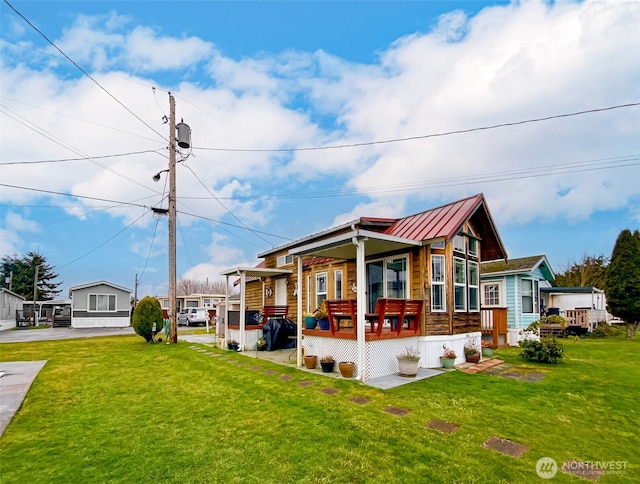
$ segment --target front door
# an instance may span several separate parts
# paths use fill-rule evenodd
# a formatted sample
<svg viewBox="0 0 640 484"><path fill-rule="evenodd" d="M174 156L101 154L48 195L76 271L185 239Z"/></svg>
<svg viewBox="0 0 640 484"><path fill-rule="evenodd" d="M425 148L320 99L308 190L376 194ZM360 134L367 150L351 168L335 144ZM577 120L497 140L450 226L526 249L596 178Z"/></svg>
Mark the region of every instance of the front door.
<svg viewBox="0 0 640 484"><path fill-rule="evenodd" d="M275 305L287 305L287 286L285 278L275 279Z"/></svg>

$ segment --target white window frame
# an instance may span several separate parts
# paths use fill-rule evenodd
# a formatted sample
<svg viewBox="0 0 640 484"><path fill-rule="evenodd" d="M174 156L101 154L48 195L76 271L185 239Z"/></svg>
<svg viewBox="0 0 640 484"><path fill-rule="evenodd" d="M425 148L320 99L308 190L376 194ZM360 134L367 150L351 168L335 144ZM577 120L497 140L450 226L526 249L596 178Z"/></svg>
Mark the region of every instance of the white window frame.
<svg viewBox="0 0 640 484"><path fill-rule="evenodd" d="M89 293L88 296L88 304L87 308L88 312L117 312L117 294L105 294ZM103 300L106 299L106 309L101 309L101 300ZM94 302L92 309L92 298ZM111 304L113 301L113 305Z"/></svg>
<svg viewBox="0 0 640 484"><path fill-rule="evenodd" d="M312 294L312 275L308 275L307 278L307 289L306 293L307 305L307 313L312 313L315 308L311 308Z"/></svg>
<svg viewBox="0 0 640 484"><path fill-rule="evenodd" d="M521 300L521 310L522 314L536 314L539 312L538 305L539 296L538 295L538 280L531 278L523 278L520 282L520 286L521 292L520 296ZM525 298L531 298L531 311L525 311L524 302ZM531 291L527 290L525 294L524 283L529 281L531 284Z"/></svg>
<svg viewBox="0 0 640 484"><path fill-rule="evenodd" d="M431 312L446 312L446 259L444 255L440 254L432 254L431 257L430 276L431 282ZM442 306L439 308L434 307L434 294L437 288L441 295ZM440 277L439 279L434 278L435 271L434 270L434 264L436 260L441 264Z"/></svg>
<svg viewBox="0 0 640 484"><path fill-rule="evenodd" d="M334 273L334 298L337 299L342 299L343 289L343 271L341 270L335 270Z"/></svg>
<svg viewBox="0 0 640 484"><path fill-rule="evenodd" d="M467 303L469 312L480 312L480 293L479 286L480 282L479 263L472 261L467 261L467 280L468 290ZM474 285L471 277L472 267L475 267L476 280ZM475 299L477 306L475 308L471 306L472 299L471 294L475 292Z"/></svg>
<svg viewBox="0 0 640 484"><path fill-rule="evenodd" d="M454 252L465 253L466 249L465 245L465 239L464 235L460 234L458 234L454 236L453 241L453 248Z"/></svg>
<svg viewBox="0 0 640 484"><path fill-rule="evenodd" d="M291 254L285 254L287 255L278 256L277 259L277 267L280 267L289 265L293 264L293 255Z"/></svg>
<svg viewBox="0 0 640 484"><path fill-rule="evenodd" d="M502 281L495 280L497 281L488 281L481 283L481 296L482 294L481 305L483 307L503 307L503 286ZM497 299L497 303L491 303L487 301L487 296L486 289L492 286L495 286L495 292Z"/></svg>
<svg viewBox="0 0 640 484"><path fill-rule="evenodd" d="M454 301L454 312L467 312L467 275L466 260L458 257L453 257L453 283L454 289L453 293ZM457 295L460 294L463 298L463 305L458 305ZM460 283L457 278L458 274L462 276L464 280ZM457 293L455 288L462 288L462 291ZM461 270L457 271L459 267L458 263L462 263Z"/></svg>
<svg viewBox="0 0 640 484"><path fill-rule="evenodd" d="M478 257L479 251L479 240L473 237L468 237L468 254L473 257ZM472 250L472 246L474 246L474 250Z"/></svg>
<svg viewBox="0 0 640 484"><path fill-rule="evenodd" d="M324 272L319 272L315 274L315 296L316 308L319 307L322 300L326 300L328 296L328 274L325 270ZM324 278L324 288L319 287L321 284L321 279ZM321 291L320 289L325 289Z"/></svg>

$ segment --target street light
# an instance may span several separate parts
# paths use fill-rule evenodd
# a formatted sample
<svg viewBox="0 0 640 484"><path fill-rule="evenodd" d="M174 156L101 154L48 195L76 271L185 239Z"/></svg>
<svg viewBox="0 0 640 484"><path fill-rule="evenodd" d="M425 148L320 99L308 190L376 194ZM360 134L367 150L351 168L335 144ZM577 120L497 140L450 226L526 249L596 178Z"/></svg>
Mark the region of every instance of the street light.
<svg viewBox="0 0 640 484"><path fill-rule="evenodd" d="M175 120L175 100L172 94L169 92L170 108L170 115L169 126L170 133L169 142L169 168L156 173L152 178L156 182L160 180L160 174L164 172L169 172L169 199L168 218L169 246L169 308L168 312L170 323L169 343L177 343L177 332L176 309L177 296L176 295L176 189L175 185L176 179L175 175L176 157L176 144L182 149L188 149L192 146L190 137L191 133L190 127L182 121L176 125ZM176 129L177 131L177 141L176 138Z"/></svg>

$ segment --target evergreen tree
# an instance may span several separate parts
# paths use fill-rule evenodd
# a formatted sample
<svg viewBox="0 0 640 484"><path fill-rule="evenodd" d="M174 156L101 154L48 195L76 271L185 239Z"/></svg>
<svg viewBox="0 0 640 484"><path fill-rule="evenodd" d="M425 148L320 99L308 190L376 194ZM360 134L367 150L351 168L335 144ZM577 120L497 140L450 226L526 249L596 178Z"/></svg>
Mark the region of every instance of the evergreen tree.
<svg viewBox="0 0 640 484"><path fill-rule="evenodd" d="M33 252L29 252L20 259L16 253L12 256L5 256L2 261L1 269L3 286L9 288L14 292L24 297L28 300L32 300L34 296L34 284L37 270L37 300L45 301L54 299L60 292L57 288L62 284L53 281L59 276L53 271L53 267L47 263L46 259L43 255Z"/></svg>
<svg viewBox="0 0 640 484"><path fill-rule="evenodd" d="M619 234L612 253L611 260L606 272L606 284L605 291L609 312L625 321L627 325L627 338L634 339L640 320L640 232L626 229Z"/></svg>

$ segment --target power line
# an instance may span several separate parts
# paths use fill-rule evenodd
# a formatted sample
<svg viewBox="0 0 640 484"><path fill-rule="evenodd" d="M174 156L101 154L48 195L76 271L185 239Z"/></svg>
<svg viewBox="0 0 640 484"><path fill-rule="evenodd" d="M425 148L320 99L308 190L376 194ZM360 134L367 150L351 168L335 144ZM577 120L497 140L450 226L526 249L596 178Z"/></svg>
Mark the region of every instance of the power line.
<svg viewBox="0 0 640 484"><path fill-rule="evenodd" d="M52 46L59 52L81 72L109 96L143 124L166 141L166 137L161 134L136 114L122 102L112 94L94 78L64 52L40 30L34 25L21 13L7 0L3 1L19 16L34 30L39 34Z"/></svg>
<svg viewBox="0 0 640 484"><path fill-rule="evenodd" d="M69 194L71 193L59 192L50 190L40 189L29 187L25 187L1 183L0 182L0 186L17 189L37 192L83 199L106 202L110 203L114 203L118 205L126 205L138 207L149 208L145 205L131 202L127 202L114 200L88 196Z"/></svg>
<svg viewBox="0 0 640 484"><path fill-rule="evenodd" d="M143 216L151 210L149 209L143 213L143 214L121 230L91 250L75 259L65 264L56 267L56 269L63 268L72 264L80 260L101 248L102 247L128 229L140 220Z"/></svg>
<svg viewBox="0 0 640 484"><path fill-rule="evenodd" d="M27 165L34 164L59 163L77 161L87 161L91 160L130 156L144 154L155 153L160 154L163 150L158 149L156 150L146 150L123 153L95 156L90 156L74 158L70 158L46 160L18 161L0 162L0 166L9 165Z"/></svg>
<svg viewBox="0 0 640 484"><path fill-rule="evenodd" d="M458 130L407 137L356 143L311 147L266 149L219 148L207 147L194 147L193 150L199 150L229 152L285 152L314 151L338 149L387 144L454 135L521 125L546 121L555 119L578 116L587 114L639 106L640 103L630 103L602 108L598 108L575 112L548 116L544 117L518 121Z"/></svg>
<svg viewBox="0 0 640 484"><path fill-rule="evenodd" d="M188 165L184 165L193 175L201 185L204 187L214 200L216 200L225 211L235 219L246 229L253 233L259 238L268 244L272 244L272 242L266 239L249 227L233 213L222 203L210 189L206 186L192 169Z"/></svg>

